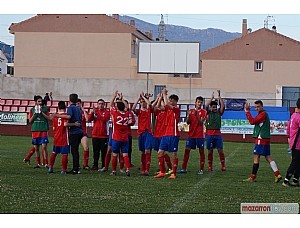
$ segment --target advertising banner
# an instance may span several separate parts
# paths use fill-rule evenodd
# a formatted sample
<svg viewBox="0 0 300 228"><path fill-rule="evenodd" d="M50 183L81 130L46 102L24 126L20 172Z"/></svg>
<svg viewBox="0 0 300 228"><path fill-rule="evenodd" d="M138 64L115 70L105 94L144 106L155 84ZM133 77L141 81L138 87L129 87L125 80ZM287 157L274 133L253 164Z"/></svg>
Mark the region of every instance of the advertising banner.
<svg viewBox="0 0 300 228"><path fill-rule="evenodd" d="M9 112L0 112L0 124L7 125L27 125L27 113Z"/></svg>
<svg viewBox="0 0 300 228"><path fill-rule="evenodd" d="M222 119L221 124L221 132L227 134L252 134L253 132L254 125L250 125L249 121L248 120L234 119ZM271 135L286 135L287 133L287 129L288 121L277 121L271 120L270 123L270 129ZM178 126L180 131L187 132L189 131L189 125L185 122L180 122Z"/></svg>

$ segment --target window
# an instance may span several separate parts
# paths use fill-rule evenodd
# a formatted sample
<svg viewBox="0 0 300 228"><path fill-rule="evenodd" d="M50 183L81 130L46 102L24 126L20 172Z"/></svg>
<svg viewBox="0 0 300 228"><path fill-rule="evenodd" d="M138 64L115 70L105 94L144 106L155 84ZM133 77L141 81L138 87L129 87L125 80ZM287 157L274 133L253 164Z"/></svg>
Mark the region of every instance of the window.
<svg viewBox="0 0 300 228"><path fill-rule="evenodd" d="M254 70L257 71L263 71L263 62L261 61L255 61Z"/></svg>
<svg viewBox="0 0 300 228"><path fill-rule="evenodd" d="M132 48L131 49L132 53L130 54L135 55L136 55L136 53L137 49L136 51L137 47L136 49L137 45L136 40L132 40Z"/></svg>

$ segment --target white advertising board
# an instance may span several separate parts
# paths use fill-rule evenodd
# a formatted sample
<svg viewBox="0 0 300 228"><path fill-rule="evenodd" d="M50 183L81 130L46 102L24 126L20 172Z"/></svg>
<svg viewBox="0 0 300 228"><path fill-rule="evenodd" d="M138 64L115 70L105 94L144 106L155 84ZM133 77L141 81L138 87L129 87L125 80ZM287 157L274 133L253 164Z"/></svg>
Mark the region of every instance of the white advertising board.
<svg viewBox="0 0 300 228"><path fill-rule="evenodd" d="M195 74L199 73L200 49L200 43L196 42L190 42L188 43L184 42L180 43L176 42L144 42L139 42L138 61L138 73L162 73L171 74L175 73L182 74Z"/></svg>

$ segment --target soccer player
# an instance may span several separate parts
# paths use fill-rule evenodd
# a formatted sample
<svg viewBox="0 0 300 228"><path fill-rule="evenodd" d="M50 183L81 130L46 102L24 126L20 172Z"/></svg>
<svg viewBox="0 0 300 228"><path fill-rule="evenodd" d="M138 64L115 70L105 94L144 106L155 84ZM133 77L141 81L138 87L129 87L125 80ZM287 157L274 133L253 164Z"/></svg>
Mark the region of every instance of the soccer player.
<svg viewBox="0 0 300 228"><path fill-rule="evenodd" d="M51 117L50 117L46 106L42 107L42 97L38 95L36 95L35 97L34 95L35 107L31 108L29 122L30 123L32 124L31 128L32 134L32 144L33 144L35 148L36 158L36 166L33 168L39 168L41 167L40 160L40 154L39 150L40 144L42 147L42 152L43 164L47 169L48 167L48 158L47 145L49 142L48 137L48 133L49 127L48 120L51 120Z"/></svg>
<svg viewBox="0 0 300 228"><path fill-rule="evenodd" d="M67 125L68 126L70 126L70 124L68 125L68 119L58 118L57 117L53 119L53 130L54 134L53 147L53 151L51 155L50 156L50 161L49 166L48 173L53 173L53 168L57 154L61 154L62 158L62 167L61 174L66 174L67 171L68 157L70 150ZM61 114L66 115L66 106L64 101L59 101L58 106L58 113ZM72 125L76 126L80 126L79 122Z"/></svg>
<svg viewBox="0 0 300 228"><path fill-rule="evenodd" d="M152 134L151 123L151 114L153 111L153 109L150 102L145 96L143 92L139 95L139 96L137 100L134 104L132 108L133 112L138 116L138 143L139 149L141 153L141 170L140 175L150 176L149 175L151 159L152 139L153 138ZM140 105L140 109L135 109L139 101Z"/></svg>
<svg viewBox="0 0 300 228"><path fill-rule="evenodd" d="M125 111L128 111L129 118L130 124L128 124L128 138L129 144L128 151L128 155L130 162L130 167L132 168L135 166L132 163L131 155L132 153L132 135L131 126L134 126L136 121L135 118L134 114L130 108L129 106L129 102L127 100L123 100L125 101L127 105L125 109ZM120 168L121 170L121 167Z"/></svg>
<svg viewBox="0 0 300 228"><path fill-rule="evenodd" d="M112 171L111 176L115 176L116 174L117 159L117 155L121 152L124 158L125 165L126 169L126 175L130 177L130 162L128 156L128 126L131 122L130 123L128 112L125 111L126 106L124 100L123 101L123 96L116 91L110 103L110 110L112 118L113 127L112 138ZM114 106L116 97L119 96L120 100L116 103L116 109Z"/></svg>
<svg viewBox="0 0 300 228"><path fill-rule="evenodd" d="M30 160L31 156L35 153L35 146L32 146L26 156L23 160L24 163L28 163L29 166L30 164ZM47 103L47 101L46 100L42 100L42 107L46 107ZM47 162L45 161L43 161L43 164L47 164ZM48 113L48 109L47 107L47 111ZM44 151L43 154L45 153ZM51 117L50 118L51 120Z"/></svg>
<svg viewBox="0 0 300 228"><path fill-rule="evenodd" d="M54 118L55 117L65 118L68 119L68 123L73 124L77 122L81 125L80 126L73 126L69 127L69 139L71 150L73 162L73 169L66 173L71 174L80 174L79 167L79 144L81 143L81 139L83 136L83 131L81 126L82 119L82 115L80 110L76 105L78 99L78 95L73 93L69 95L69 98L71 105L68 107L66 115L60 114L54 114Z"/></svg>
<svg viewBox="0 0 300 228"><path fill-rule="evenodd" d="M166 129L163 136L159 147L158 156L160 172L155 178L161 178L167 176L164 164L164 160L165 160L164 156L166 151L172 153L173 157L173 167L172 165L173 173L168 179L175 179L177 170L178 163L178 159L177 154L180 135L178 127L178 123L180 120L180 110L177 105L179 98L177 95L173 94L169 96L169 100L167 97L167 91L165 87L162 91L163 98L165 106L164 106L166 114L164 125Z"/></svg>
<svg viewBox="0 0 300 228"><path fill-rule="evenodd" d="M101 152L101 158L102 164L101 169L106 166L105 165L105 159L107 151L108 136L108 132L107 125L110 118L110 114L109 110L105 108L105 101L102 99L98 99L98 102L97 107L93 107L93 111L90 114L88 120L91 121L89 122L94 121L94 123L92 133L93 156L93 165L91 169L94 170L99 170L98 166L100 155L100 150Z"/></svg>
<svg viewBox="0 0 300 228"><path fill-rule="evenodd" d="M221 164L221 171L226 171L225 162L225 156L223 150L223 141L221 133L221 116L223 115L225 108L223 99L222 99L220 94L220 90L218 90L218 98L220 103L220 107L218 110L218 103L214 98L214 93L212 93L212 98L207 101L206 106L207 111L206 124L206 145L208 152L208 167L210 172L214 171L213 170L213 149L216 148L218 152Z"/></svg>
<svg viewBox="0 0 300 228"><path fill-rule="evenodd" d="M274 173L275 179L275 183L278 183L282 178L275 162L272 158L270 152L270 121L269 117L267 113L263 107L263 103L260 99L254 102L255 106L255 110L259 113L254 119L250 112L250 104L248 103L245 104L244 109L248 120L251 125L255 125L253 132L253 138L255 138L254 154L253 159L253 165L252 172L249 178L243 181L252 182L256 182L257 173L259 168L260 156L264 156L269 163Z"/></svg>
<svg viewBox="0 0 300 228"><path fill-rule="evenodd" d="M82 103L81 99L78 98L76 105L78 106L81 112L82 116L82 120L81 125L83 132L83 136L81 139L81 144L83 148L84 151L83 156L84 160L83 161L83 169L88 170L90 169L88 164L89 156L89 149L88 138L86 122L87 122L89 117L88 114L82 105Z"/></svg>
<svg viewBox="0 0 300 228"><path fill-rule="evenodd" d="M300 109L300 98L299 98L296 103L297 107L295 111L292 115L288 123L287 130L287 134L288 138L289 148L291 148L292 158L292 160L287 170L287 172L283 183L281 184L285 187L293 186L298 187L300 186L299 184L300 166L300 136L299 138L300 132L300 114L298 110ZM290 184L291 179L294 174L293 180Z"/></svg>
<svg viewBox="0 0 300 228"><path fill-rule="evenodd" d="M202 109L203 102L204 98L200 96L196 98L195 105L195 109L191 109L187 111L188 114L186 122L189 124L189 130L188 137L186 141L186 146L185 150L182 165L182 169L178 171L180 172L178 173L187 173L187 164L188 162L191 149L196 149L197 146L199 149L200 160L199 165L200 163L200 168L198 174L199 175L203 174L205 160L204 147L204 132L203 125L205 121L207 113L206 109Z"/></svg>
<svg viewBox="0 0 300 228"><path fill-rule="evenodd" d="M166 114L163 103L162 99L163 97L161 93L159 94L158 94L156 99L152 104L154 111L155 123L153 137L152 144L152 148L156 151L158 152L160 143L165 131L165 122ZM166 152L164 155L164 159L168 167L167 175L168 173L169 175L173 173L172 168L172 164L169 156ZM159 174L160 170L159 172L156 174Z"/></svg>

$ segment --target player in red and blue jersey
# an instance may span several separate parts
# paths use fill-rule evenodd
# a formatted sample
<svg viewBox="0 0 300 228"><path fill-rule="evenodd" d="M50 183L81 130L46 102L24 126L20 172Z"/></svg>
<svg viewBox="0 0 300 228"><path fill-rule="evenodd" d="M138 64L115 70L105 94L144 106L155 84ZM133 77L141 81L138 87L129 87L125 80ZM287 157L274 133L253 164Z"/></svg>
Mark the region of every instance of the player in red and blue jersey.
<svg viewBox="0 0 300 228"><path fill-rule="evenodd" d="M171 152L173 156L173 167L172 165L173 173L168 179L175 179L177 170L178 163L178 159L177 155L179 139L180 137L180 133L178 128L178 124L180 119L180 110L177 104L179 99L177 95L173 94L169 96L169 100L167 97L167 91L165 87L162 91L163 98L165 106L164 106L166 114L164 125L166 129L163 136L159 147L158 156L160 170L159 174L154 177L159 178L167 176L164 164L164 155L166 151Z"/></svg>
<svg viewBox="0 0 300 228"><path fill-rule="evenodd" d="M54 134L53 141L53 151L51 155L50 156L50 161L49 166L48 173L53 173L53 168L57 154L61 154L62 158L62 167L61 174L66 174L67 171L68 157L70 150L68 132L68 126L67 128L68 121L67 119L59 117L55 117L53 120L53 130ZM59 101L58 106L58 113L61 114L66 115L66 106L64 101ZM77 126L80 126L79 122Z"/></svg>
<svg viewBox="0 0 300 228"><path fill-rule="evenodd" d="M220 90L218 90L218 98L220 103L220 107L218 110L218 103L214 98L214 93L212 93L212 98L207 101L206 106L207 111L206 124L206 145L208 152L208 168L211 173L213 170L213 149L217 148L221 164L221 171L226 171L225 162L225 157L223 149L223 141L221 133L221 117L223 114L225 110L224 102L220 94Z"/></svg>
<svg viewBox="0 0 300 228"><path fill-rule="evenodd" d="M152 144L152 148L156 151L158 152L159 150L159 146L162 138L165 132L165 123L166 113L164 107L164 105L162 99L163 97L161 93L160 93L152 104L154 111L155 123L153 137ZM168 167L168 169L167 174L171 174L173 173L172 168L172 164L169 156L166 152L164 155L164 159ZM158 174L160 171L157 173Z"/></svg>
<svg viewBox="0 0 300 228"><path fill-rule="evenodd" d="M153 109L151 104L149 100L145 96L143 92L139 95L139 96L137 101L134 103L133 108L132 108L134 112L138 117L138 143L139 149L141 153L141 170L140 175L150 176L149 175L151 159L152 139L153 139L151 125L151 113L153 113ZM139 101L140 105L140 109L135 109Z"/></svg>
<svg viewBox="0 0 300 228"><path fill-rule="evenodd" d="M186 146L185 150L182 165L182 169L178 172L181 173L187 173L187 164L188 162L191 149L196 149L196 147L199 148L200 162L199 161L200 167L198 174L200 175L203 174L205 160L204 147L204 130L203 126L207 113L206 109L202 109L203 102L204 98L200 96L196 98L195 105L195 109L191 109L187 111L188 114L186 122L189 124L189 130L188 137L186 141Z"/></svg>
<svg viewBox="0 0 300 228"><path fill-rule="evenodd" d="M126 106L124 100L123 101L123 96L116 91L110 103L110 110L112 118L113 127L112 136L112 171L111 176L115 176L116 174L117 160L117 156L120 152L123 155L126 169L126 175L130 177L130 162L128 156L128 124L130 124L128 112L125 111ZM115 100L118 96L120 98L119 99L116 103L116 109L114 108Z"/></svg>

